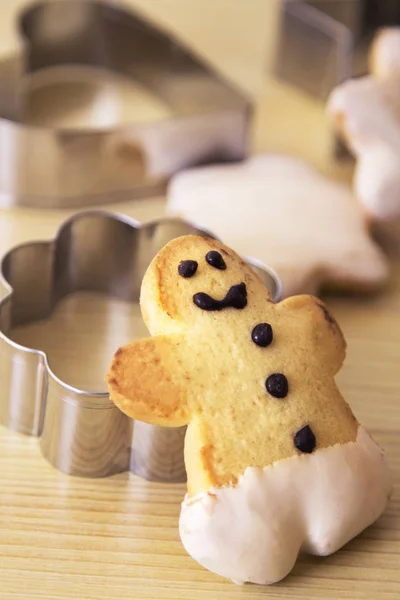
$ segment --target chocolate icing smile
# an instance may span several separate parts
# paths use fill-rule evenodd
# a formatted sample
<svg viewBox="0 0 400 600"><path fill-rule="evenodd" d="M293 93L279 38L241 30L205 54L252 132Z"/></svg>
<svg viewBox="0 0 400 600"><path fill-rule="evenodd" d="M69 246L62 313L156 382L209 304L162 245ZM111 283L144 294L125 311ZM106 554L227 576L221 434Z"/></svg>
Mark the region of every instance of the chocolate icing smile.
<svg viewBox="0 0 400 600"><path fill-rule="evenodd" d="M247 304L247 291L245 283L240 283L240 284L232 286L229 290L224 299L220 300L216 300L207 294L202 292L198 293L193 296L193 301L196 306L205 311L219 311L230 307L238 309L243 309Z"/></svg>

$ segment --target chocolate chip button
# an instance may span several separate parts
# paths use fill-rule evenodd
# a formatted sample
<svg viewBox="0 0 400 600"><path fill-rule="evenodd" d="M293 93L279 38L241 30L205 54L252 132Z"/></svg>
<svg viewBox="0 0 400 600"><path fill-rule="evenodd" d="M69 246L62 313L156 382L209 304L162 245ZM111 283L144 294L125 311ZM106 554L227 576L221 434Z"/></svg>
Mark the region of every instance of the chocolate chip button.
<svg viewBox="0 0 400 600"><path fill-rule="evenodd" d="M273 337L273 333L271 325L267 323L260 323L253 328L252 335L252 340L257 346L262 347L266 347L272 343Z"/></svg>
<svg viewBox="0 0 400 600"><path fill-rule="evenodd" d="M288 392L288 383L287 379L283 374L279 373L274 373L269 376L266 381L266 388L269 394L277 398L283 398L287 396Z"/></svg>
<svg viewBox="0 0 400 600"><path fill-rule="evenodd" d="M296 448L300 451L304 453L312 453L316 446L316 438L309 425L307 425L300 429L294 436L294 444Z"/></svg>
<svg viewBox="0 0 400 600"><path fill-rule="evenodd" d="M206 258L207 263L213 267L220 270L224 270L227 268L224 260L222 256L219 252L215 251L211 251L207 253Z"/></svg>
<svg viewBox="0 0 400 600"><path fill-rule="evenodd" d="M196 261L192 260L187 260L181 262L178 267L178 272L181 277L185 278L189 278L195 275L196 272L198 267L198 263Z"/></svg>

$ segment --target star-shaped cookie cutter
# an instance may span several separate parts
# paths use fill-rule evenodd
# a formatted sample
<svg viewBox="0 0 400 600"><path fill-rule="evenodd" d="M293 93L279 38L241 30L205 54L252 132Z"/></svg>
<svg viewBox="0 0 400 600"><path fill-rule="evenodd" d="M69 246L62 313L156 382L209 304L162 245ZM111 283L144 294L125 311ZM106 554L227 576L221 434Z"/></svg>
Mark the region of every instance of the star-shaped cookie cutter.
<svg viewBox="0 0 400 600"><path fill-rule="evenodd" d="M62 381L52 369L46 354L39 350L22 346L11 339L14 327L49 317L60 300L77 291L99 292L127 302L138 303L142 278L151 260L168 241L181 235L194 234L216 238L213 234L179 218L164 218L143 224L125 216L104 211L87 210L76 214L64 222L51 241L26 243L11 249L0 262L0 282L6 293L0 303L0 423L18 432L39 437L42 453L51 464L67 474L89 477L101 477L129 470L150 480L165 481L186 481L186 473L183 458L183 447L185 428L171 429L130 421L111 401L107 392L79 389ZM247 259L263 279L276 302L281 296L280 282L273 271L253 259Z"/></svg>
<svg viewBox="0 0 400 600"><path fill-rule="evenodd" d="M231 83L218 74L208 63L164 30L132 11L96 0L49 1L31 4L19 16L17 25L23 41L20 53L0 61L0 207L18 205L38 207L67 208L129 199L133 196L146 196L163 190L170 176L182 168L210 162L242 160L247 152L247 134L252 108L250 100ZM137 84L152 94L165 108L167 117L143 122L98 127L72 128L32 126L25 122L26 98L23 93L33 76L51 84L55 68L72 68L95 68L97 72L105 72Z"/></svg>

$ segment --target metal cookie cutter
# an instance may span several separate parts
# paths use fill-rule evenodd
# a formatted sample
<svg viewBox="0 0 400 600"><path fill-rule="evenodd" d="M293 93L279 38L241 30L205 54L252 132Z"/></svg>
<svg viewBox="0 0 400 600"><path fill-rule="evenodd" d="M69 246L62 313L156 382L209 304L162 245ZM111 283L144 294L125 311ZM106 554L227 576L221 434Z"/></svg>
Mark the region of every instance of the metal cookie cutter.
<svg viewBox="0 0 400 600"><path fill-rule="evenodd" d="M336 86L351 77L354 67L355 41L358 35L361 6L359 0L342 0L338 2L326 2L318 0L282 0L278 40L275 50L275 61L273 69L275 76L318 100L323 104ZM335 160L350 156L343 143L336 134L332 131L332 155Z"/></svg>
<svg viewBox="0 0 400 600"><path fill-rule="evenodd" d="M348 27L325 12L327 6L337 8L340 4L344 13L344 6L348 5L356 15L351 14L350 22L356 21L356 16L359 10L358 0L349 3L345 0L338 3L322 3L317 0L313 2L309 2L302 0L284 0L281 6L281 15L278 41L275 53L274 73L279 78L324 102L334 87L351 76L353 65L354 39L353 33Z"/></svg>
<svg viewBox="0 0 400 600"><path fill-rule="evenodd" d="M9 251L0 264L0 281L7 293L0 302L0 422L15 431L39 437L42 453L55 467L69 474L90 477L100 477L129 470L148 479L160 481L186 481L183 453L185 428L169 429L132 421L115 407L106 392L78 389L62 381L53 370L45 353L16 343L12 338L12 331L15 327L48 317L62 298L77 291L96 291L132 303L138 303L141 283L145 270L156 253L170 240L181 235L194 234L216 237L181 219L162 219L144 224L123 216L101 211L83 211L63 223L53 240L23 244ZM256 261L248 260L263 279L277 301L280 296L280 283L275 273Z"/></svg>
<svg viewBox="0 0 400 600"><path fill-rule="evenodd" d="M181 169L211 162L242 160L247 152L247 134L252 104L235 86L213 71L207 63L159 27L151 24L139 15L107 3L85 0L69 0L61 2L52 0L31 5L20 16L18 23L23 42L20 54L0 61L0 206L21 205L35 207L67 208L130 199L134 196L145 196L163 191L170 176ZM163 107L162 117L140 122L121 124L118 116L112 117L116 102L114 85L109 86L108 93L89 94L84 101L107 120L98 127L85 123L85 127L29 125L29 91L41 86L59 89L59 95L65 96L64 84L76 84L70 95L71 104L75 103L94 72L142 88Z"/></svg>

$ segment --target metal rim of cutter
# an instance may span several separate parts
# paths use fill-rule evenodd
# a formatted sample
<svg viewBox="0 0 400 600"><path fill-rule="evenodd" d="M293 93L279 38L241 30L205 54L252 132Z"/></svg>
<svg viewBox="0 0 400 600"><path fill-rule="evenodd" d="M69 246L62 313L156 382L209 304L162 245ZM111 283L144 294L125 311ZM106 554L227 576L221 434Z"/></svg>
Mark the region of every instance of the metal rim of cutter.
<svg viewBox="0 0 400 600"><path fill-rule="evenodd" d="M17 205L47 208L72 208L153 195L162 191L171 176L182 169L212 162L235 162L245 158L248 151L248 131L252 110L250 99L231 82L215 71L210 64L157 25L150 23L139 13L98 0L47 1L31 4L19 15L18 28L24 43L21 52L0 61L0 208ZM173 116L155 121L130 123L108 127L64 128L34 127L20 121L24 111L22 90L26 89L27 76L50 73L52 67L92 67L130 79L147 89L165 105Z"/></svg>
<svg viewBox="0 0 400 600"><path fill-rule="evenodd" d="M129 302L138 302L142 277L152 258L171 239L190 233L215 238L213 234L192 223L176 218L162 218L142 224L130 217L101 210L79 212L63 222L51 240L28 242L12 248L0 262L0 281L6 293L0 301L0 379L2 386L0 400L0 423L18 432L39 437L42 454L54 466L67 474L90 477L101 477L129 470L150 480L175 482L187 480L183 458L184 428L163 428L132 421L115 407L106 392L89 391L77 388L61 380L53 371L45 352L18 344L10 338L13 327L49 317L60 300L77 291L98 291ZM246 258L249 263L263 279L276 302L281 298L281 283L275 272L257 260Z"/></svg>

